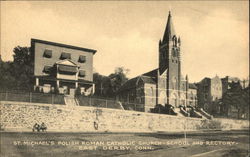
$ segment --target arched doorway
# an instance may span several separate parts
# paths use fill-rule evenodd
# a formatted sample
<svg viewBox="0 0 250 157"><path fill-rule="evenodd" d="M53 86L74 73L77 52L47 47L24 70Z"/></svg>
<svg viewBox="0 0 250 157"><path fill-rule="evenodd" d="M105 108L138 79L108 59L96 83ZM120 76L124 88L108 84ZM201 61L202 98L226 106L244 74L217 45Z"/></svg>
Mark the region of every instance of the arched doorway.
<svg viewBox="0 0 250 157"><path fill-rule="evenodd" d="M170 104L176 107L177 107L178 103L178 99L176 98L178 98L176 93L172 92L174 93L171 93L170 100Z"/></svg>
<svg viewBox="0 0 250 157"><path fill-rule="evenodd" d="M178 105L186 106L186 97L184 93L183 92L180 96L180 104Z"/></svg>
<svg viewBox="0 0 250 157"><path fill-rule="evenodd" d="M159 100L158 104L162 104L163 105L167 104L167 99L166 92L165 91L161 91L160 93Z"/></svg>

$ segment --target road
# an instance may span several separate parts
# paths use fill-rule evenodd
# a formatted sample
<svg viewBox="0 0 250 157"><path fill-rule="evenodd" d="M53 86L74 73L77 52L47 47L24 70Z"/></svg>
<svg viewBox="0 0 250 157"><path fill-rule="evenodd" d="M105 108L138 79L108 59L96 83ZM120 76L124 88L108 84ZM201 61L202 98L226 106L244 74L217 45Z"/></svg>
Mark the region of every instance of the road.
<svg viewBox="0 0 250 157"><path fill-rule="evenodd" d="M216 131L210 132L188 133L185 140L183 133L105 133L36 133L28 132L24 133L8 132L1 132L1 151L0 156L27 157L43 157L47 156L60 157L81 157L113 157L159 157L245 157L249 156L249 135L248 131Z"/></svg>

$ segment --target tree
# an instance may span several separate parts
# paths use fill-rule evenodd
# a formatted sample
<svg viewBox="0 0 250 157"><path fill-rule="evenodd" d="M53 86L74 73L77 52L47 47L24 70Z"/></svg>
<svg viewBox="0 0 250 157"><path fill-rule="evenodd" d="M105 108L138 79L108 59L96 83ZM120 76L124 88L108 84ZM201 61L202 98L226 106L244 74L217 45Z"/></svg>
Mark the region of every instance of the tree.
<svg viewBox="0 0 250 157"><path fill-rule="evenodd" d="M13 72L13 76L16 78L17 86L20 89L28 90L32 90L34 81L33 74L33 59L29 47L24 47L16 46L13 51L14 53L13 58L14 56L13 67L14 65Z"/></svg>
<svg viewBox="0 0 250 157"><path fill-rule="evenodd" d="M127 75L129 71L130 70L123 68L125 67L116 67L114 73L113 73L108 76L101 75L98 73L94 73L93 76L93 80L95 84L95 96L102 97L115 98L116 93L118 90L122 85L124 83L128 80Z"/></svg>
<svg viewBox="0 0 250 157"><path fill-rule="evenodd" d="M14 61L12 62L6 62L0 61L0 70L1 74L0 79L1 83L0 84L1 89L7 90L10 89L14 89L31 90L33 87L33 60L31 52L29 47L22 47L18 46L13 49L14 55L13 54Z"/></svg>
<svg viewBox="0 0 250 157"><path fill-rule="evenodd" d="M98 73L94 73L93 76L93 81L95 84L95 96L102 97L112 97L113 92L112 94L111 90L111 82L109 77L102 75L101 75Z"/></svg>
<svg viewBox="0 0 250 157"><path fill-rule="evenodd" d="M130 70L123 67L117 67L116 69L115 67L115 72L109 75L110 80L111 78L111 84L112 90L115 94L121 86L128 80L127 75L129 71Z"/></svg>
<svg viewBox="0 0 250 157"><path fill-rule="evenodd" d="M11 70L13 69L13 62L6 62L0 61L0 75L1 73L0 78L0 89L6 91L4 90L13 89L16 85L15 78L12 74Z"/></svg>
<svg viewBox="0 0 250 157"><path fill-rule="evenodd" d="M241 118L242 115L247 114L249 102L249 92L246 91L248 90L242 89L242 88L239 82L233 82L229 85L230 87L230 88L223 96L223 100L222 98L223 104L227 113L229 112L229 108L233 107L233 108L237 109L237 118Z"/></svg>

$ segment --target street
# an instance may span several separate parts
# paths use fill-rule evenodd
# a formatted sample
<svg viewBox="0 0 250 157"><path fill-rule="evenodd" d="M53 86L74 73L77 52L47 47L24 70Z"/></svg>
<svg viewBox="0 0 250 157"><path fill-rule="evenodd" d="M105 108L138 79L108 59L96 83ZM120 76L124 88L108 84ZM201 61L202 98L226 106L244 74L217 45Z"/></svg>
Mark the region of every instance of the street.
<svg viewBox="0 0 250 157"><path fill-rule="evenodd" d="M22 156L29 157L42 157L46 156L61 157L65 156L97 157L97 156L106 157L116 156L123 157L152 157L150 156L159 157L244 157L249 156L249 136L248 131L209 131L205 132L199 132L187 133L186 140L183 133L103 133L58 133L28 132L24 133L8 132L1 132L1 156L10 156L17 157Z"/></svg>

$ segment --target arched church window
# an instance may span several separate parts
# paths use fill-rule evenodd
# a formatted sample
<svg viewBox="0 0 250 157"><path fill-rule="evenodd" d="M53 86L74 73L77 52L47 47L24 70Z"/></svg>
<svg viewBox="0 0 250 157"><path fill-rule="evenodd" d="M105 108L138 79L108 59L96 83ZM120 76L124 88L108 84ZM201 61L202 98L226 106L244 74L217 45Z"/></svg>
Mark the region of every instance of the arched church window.
<svg viewBox="0 0 250 157"><path fill-rule="evenodd" d="M172 56L175 57L177 56L177 53L175 49L173 47L172 52Z"/></svg>
<svg viewBox="0 0 250 157"><path fill-rule="evenodd" d="M150 88L152 94L151 95L151 103L155 102L154 101L154 96L153 87Z"/></svg>
<svg viewBox="0 0 250 157"><path fill-rule="evenodd" d="M177 39L175 35L174 35L172 39L173 43L173 46L177 46Z"/></svg>
<svg viewBox="0 0 250 157"><path fill-rule="evenodd" d="M175 77L173 77L172 82L173 89L177 89L177 78Z"/></svg>

